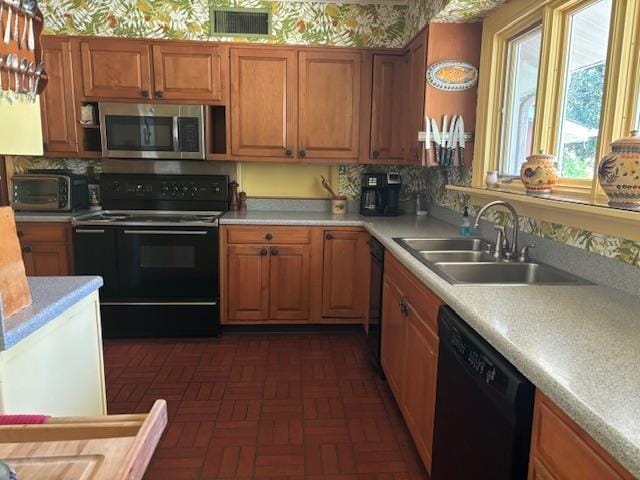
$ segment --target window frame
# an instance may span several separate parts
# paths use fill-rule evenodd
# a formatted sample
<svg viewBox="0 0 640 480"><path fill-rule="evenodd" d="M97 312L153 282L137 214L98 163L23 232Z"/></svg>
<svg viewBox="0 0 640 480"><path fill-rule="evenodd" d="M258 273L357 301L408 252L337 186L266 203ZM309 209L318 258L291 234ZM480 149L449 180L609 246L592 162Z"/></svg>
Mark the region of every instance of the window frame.
<svg viewBox="0 0 640 480"><path fill-rule="evenodd" d="M505 161L511 147L511 134L513 125L512 121L513 117L511 109L516 106L514 102L514 95L516 75L517 74L515 62L515 50L513 46L516 41L524 39L533 33L539 31L541 35L541 53L538 66L538 75L535 94L537 104L538 91L538 87L540 83L540 73L542 50L542 39L543 29L542 20L531 25L525 30L511 37L506 41L505 48L504 67L505 71L503 81L504 82L502 95L500 129L500 158ZM499 174L502 174L502 164L499 160L496 166ZM532 140L535 139L536 127L534 122L533 135Z"/></svg>
<svg viewBox="0 0 640 480"><path fill-rule="evenodd" d="M502 142L508 74L507 54L510 41L542 25L542 41L533 140L533 151L544 151L556 155L559 147L559 127L562 121L563 98L550 92L564 91L565 75L569 58L567 48L570 41L570 15L592 4L598 0L515 0L503 6L485 19L483 38L477 127L472 186L483 189L486 172L490 170L500 171L500 159L503 152ZM596 171L598 162L609 150L611 142L626 135L635 128L636 118L640 118L640 62L632 62L640 53L640 0L627 0L623 2L613 2L599 135L596 151ZM556 189L557 193L581 201L601 201L606 199L594 171L593 179L561 178ZM525 193L521 180L512 178L499 184L497 189L509 192ZM500 105L499 114L491 113L491 105Z"/></svg>

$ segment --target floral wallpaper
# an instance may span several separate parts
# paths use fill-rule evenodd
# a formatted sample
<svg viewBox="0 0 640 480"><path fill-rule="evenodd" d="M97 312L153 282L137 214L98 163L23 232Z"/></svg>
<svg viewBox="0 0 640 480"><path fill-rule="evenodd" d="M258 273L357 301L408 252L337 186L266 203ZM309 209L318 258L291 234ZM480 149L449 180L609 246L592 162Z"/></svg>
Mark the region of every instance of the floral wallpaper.
<svg viewBox="0 0 640 480"><path fill-rule="evenodd" d="M376 167L359 165L359 166L340 166L339 185L340 194L346 195L353 199L360 198L360 175L365 172L375 172L398 171L403 179L402 201L414 200L417 195L426 195L430 203L462 213L464 206L468 204L468 196L444 189L447 184L462 185L471 185L471 168L456 168L450 169L410 167ZM586 250L630 265L640 266L640 243L558 224L521 216L520 221L520 230L543 238ZM488 219L496 223L508 225L510 221L507 212L493 210L489 212ZM476 206L470 206L470 215L476 215L480 208Z"/></svg>
<svg viewBox="0 0 640 480"><path fill-rule="evenodd" d="M474 22L479 20L496 8L503 4L509 0L450 0L431 20L435 22Z"/></svg>
<svg viewBox="0 0 640 480"><path fill-rule="evenodd" d="M400 47L404 45L405 31L405 20L409 6L401 4L343 4L319 1L315 2L252 0L132 0L97 1L81 0L40 0L40 7L46 19L45 33L63 35L87 35L202 40L218 40L244 42L260 42L282 44L310 44L381 47ZM210 6L221 7L270 9L272 13L272 38L260 38L228 37L210 35Z"/></svg>

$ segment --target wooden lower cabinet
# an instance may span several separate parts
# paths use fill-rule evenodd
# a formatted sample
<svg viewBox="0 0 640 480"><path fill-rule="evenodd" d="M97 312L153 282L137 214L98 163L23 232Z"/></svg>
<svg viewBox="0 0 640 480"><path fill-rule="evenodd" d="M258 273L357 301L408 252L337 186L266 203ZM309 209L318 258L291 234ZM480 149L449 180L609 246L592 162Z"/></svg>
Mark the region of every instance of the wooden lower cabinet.
<svg viewBox="0 0 640 480"><path fill-rule="evenodd" d="M269 226L223 226L221 230L221 319L223 324L241 324L334 323L355 324L363 322L367 312L369 275L365 267L368 263L367 234L361 229L348 228L331 230L331 238L327 240L324 228Z"/></svg>
<svg viewBox="0 0 640 480"><path fill-rule="evenodd" d="M411 274L393 257L393 256L386 254L385 259L385 271L383 291L382 330L382 366L390 386L413 438L420 455L429 473L431 468L437 374L438 349L437 318L441 300Z"/></svg>
<svg viewBox="0 0 640 480"><path fill-rule="evenodd" d="M529 480L630 480L635 478L579 426L548 398L538 391L536 395L533 424L529 472Z"/></svg>
<svg viewBox="0 0 640 480"><path fill-rule="evenodd" d="M27 276L66 276L73 274L71 238L70 224L64 223L17 222L17 229L21 244L23 259Z"/></svg>
<svg viewBox="0 0 640 480"><path fill-rule="evenodd" d="M270 318L277 320L304 320L309 318L310 310L310 289L311 285L310 268L311 247L307 245L287 245L285 246L275 246L270 249Z"/></svg>
<svg viewBox="0 0 640 480"><path fill-rule="evenodd" d="M269 288L270 276L269 272L270 262L267 247L251 245L230 245L227 250L227 288L229 293L227 304L229 320L241 322L261 321L269 319Z"/></svg>
<svg viewBox="0 0 640 480"><path fill-rule="evenodd" d="M354 231L326 230L324 234L322 300L322 316L337 318L361 318L365 312L368 289L368 275L369 250L366 242L370 236L364 231Z"/></svg>

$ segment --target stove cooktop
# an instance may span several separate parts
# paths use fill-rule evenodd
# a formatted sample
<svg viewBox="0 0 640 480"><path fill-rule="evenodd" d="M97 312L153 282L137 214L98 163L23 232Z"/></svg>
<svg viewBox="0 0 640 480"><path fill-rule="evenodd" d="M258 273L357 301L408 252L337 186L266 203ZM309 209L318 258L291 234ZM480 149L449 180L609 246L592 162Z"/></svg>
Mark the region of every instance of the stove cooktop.
<svg viewBox="0 0 640 480"><path fill-rule="evenodd" d="M215 226L224 212L187 212L165 211L98 211L72 219L74 225L102 225L107 224L111 225L148 226Z"/></svg>

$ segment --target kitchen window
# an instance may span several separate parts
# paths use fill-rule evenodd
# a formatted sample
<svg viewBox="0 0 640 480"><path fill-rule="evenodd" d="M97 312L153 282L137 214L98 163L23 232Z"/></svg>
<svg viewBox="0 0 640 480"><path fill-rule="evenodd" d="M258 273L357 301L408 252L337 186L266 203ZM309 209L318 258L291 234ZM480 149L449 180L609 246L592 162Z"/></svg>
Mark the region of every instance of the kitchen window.
<svg viewBox="0 0 640 480"><path fill-rule="evenodd" d="M519 176L521 163L532 153L533 137L542 36L542 26L538 26L516 37L509 42L507 49L507 71L503 112L502 139L502 159L501 174L508 176Z"/></svg>
<svg viewBox="0 0 640 480"><path fill-rule="evenodd" d="M607 62L612 5L612 0L598 0L587 5L568 15L567 49L561 109L557 155L560 174L563 178L591 180L594 174L597 158Z"/></svg>

